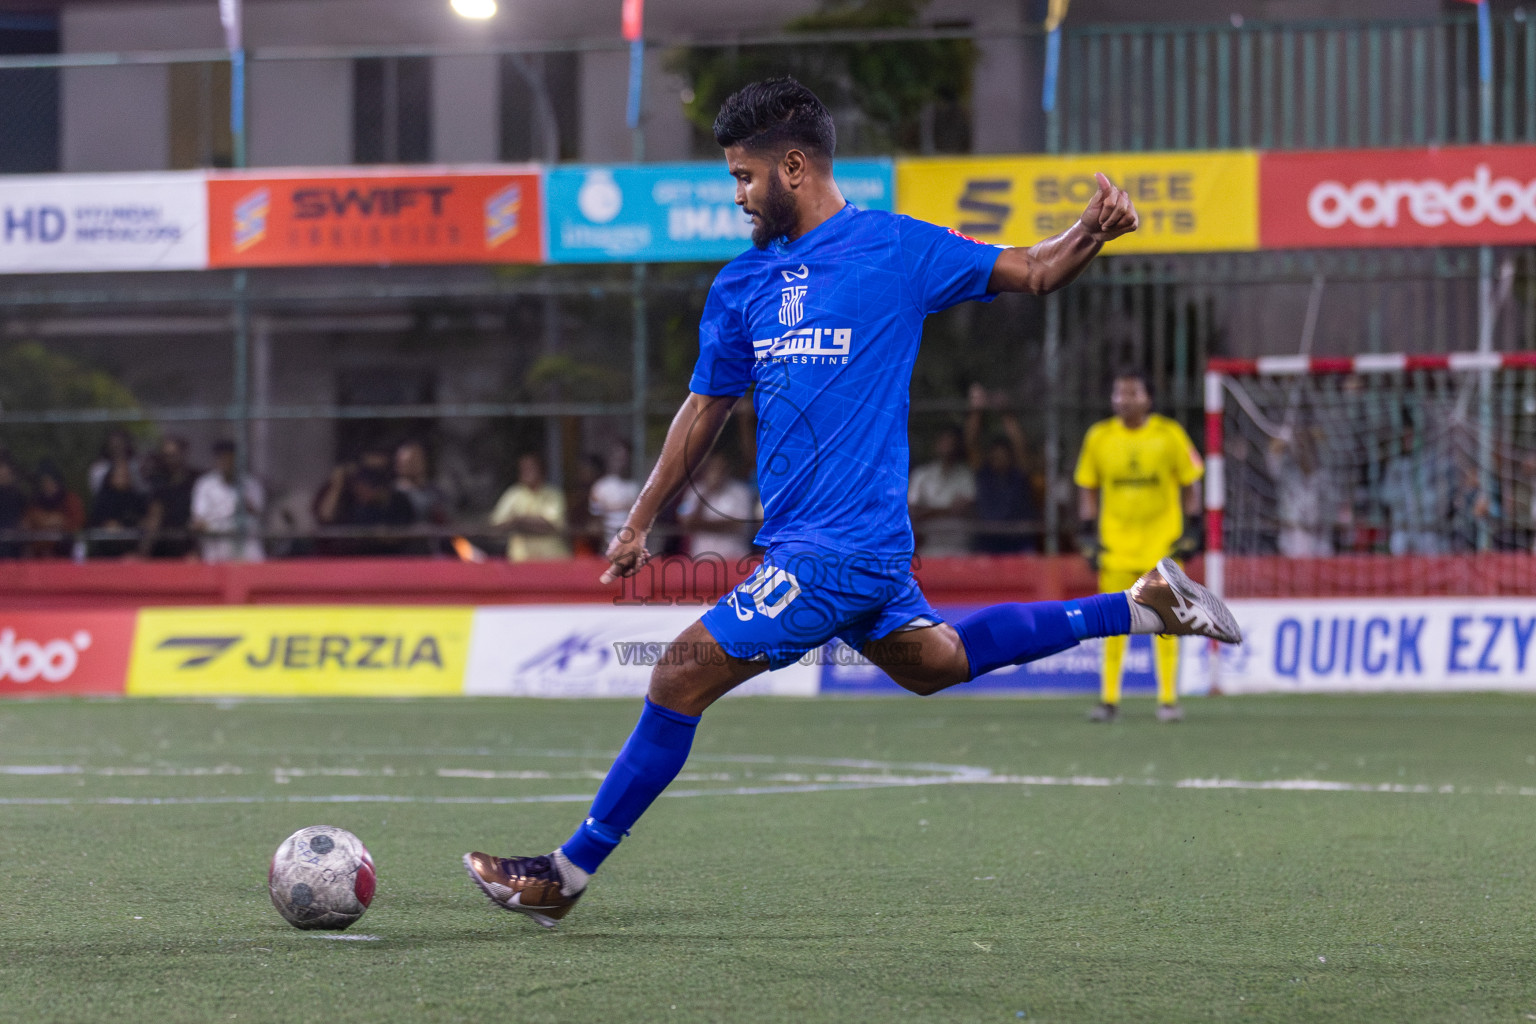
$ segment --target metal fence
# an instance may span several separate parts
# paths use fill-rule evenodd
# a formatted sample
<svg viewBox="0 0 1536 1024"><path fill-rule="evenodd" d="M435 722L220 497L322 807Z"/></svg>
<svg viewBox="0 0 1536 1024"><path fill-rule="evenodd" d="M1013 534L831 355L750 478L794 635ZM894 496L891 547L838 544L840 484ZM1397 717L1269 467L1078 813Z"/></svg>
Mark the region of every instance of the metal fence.
<svg viewBox="0 0 1536 1024"><path fill-rule="evenodd" d="M244 462L301 512L330 469L365 445L424 439L456 519L433 537L475 532L524 451L542 453L573 507L583 500L584 467L612 440L629 440L642 460L655 450L684 389L711 265L661 267L413 268L0 279L0 353L26 342L120 381L126 397L108 406L78 399L0 407L0 446L45 427L60 445L92 452L109 425L131 424L144 445L163 432L188 434L197 450L221 436L238 441ZM1054 304L1013 296L932 319L913 385L913 457L924 462L940 430L966 424L968 387L982 381L998 394L980 438L984 443L1011 409L1034 454L1027 466L1041 515L1009 526L1047 550L1070 538L1072 460L1083 429L1106 414L1109 376L1121 364L1149 369L1159 405L1195 430L1204 358L1287 350L1315 293L1323 304L1314 352L1443 351L1473 347L1478 321L1478 255L1468 250L1105 258ZM1008 110L1033 146L1079 150L1416 145L1479 139L1474 17L1458 14L1416 23L1077 27L1066 30L1059 108L1045 120L1027 88ZM309 164L444 158L443 82L479 81L475 115L495 133L493 158L579 158L596 97L580 97L577 70L584 59L623 59L617 40L553 48L512 50L255 50L249 56L251 154L284 153ZM54 170L81 156L69 118L85 108L101 125L141 116L145 95L168 110L163 149L138 151L144 167L238 164L240 154L226 117L231 84L227 54L208 52L0 57L0 170ZM741 59L782 50L965 41L986 52L1015 49L1028 76L1038 75L1041 40L1033 30L978 38L965 28L650 42L671 61L698 48ZM1511 11L1496 17L1495 138L1508 142L1536 139L1536 24ZM1495 348L1536 347L1536 250L1502 254ZM298 517L248 525L270 535L272 554L301 552L317 528ZM82 107L71 93L92 79L125 106ZM738 475L748 473L751 440L739 430L729 445ZM919 133L918 148L939 149L968 133Z"/></svg>

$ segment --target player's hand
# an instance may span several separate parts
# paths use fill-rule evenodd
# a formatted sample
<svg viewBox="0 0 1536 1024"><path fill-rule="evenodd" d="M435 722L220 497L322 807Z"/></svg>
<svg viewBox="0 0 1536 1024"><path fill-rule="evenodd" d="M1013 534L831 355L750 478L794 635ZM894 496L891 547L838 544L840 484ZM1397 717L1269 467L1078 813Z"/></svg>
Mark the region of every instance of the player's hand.
<svg viewBox="0 0 1536 1024"><path fill-rule="evenodd" d="M611 565L601 574L600 583L607 584L632 575L650 560L651 555L646 546L646 534L625 526L617 533L608 547L606 555Z"/></svg>
<svg viewBox="0 0 1536 1024"><path fill-rule="evenodd" d="M1087 521L1082 526L1079 533L1078 542L1079 552L1094 572L1098 572L1100 568L1100 557L1102 550L1102 546L1098 536L1097 523L1092 521Z"/></svg>
<svg viewBox="0 0 1536 1024"><path fill-rule="evenodd" d="M1181 561L1186 561L1201 552L1204 547L1204 532L1203 517L1197 516L1186 516L1184 532L1175 544L1173 552L1174 556Z"/></svg>
<svg viewBox="0 0 1536 1024"><path fill-rule="evenodd" d="M1118 188L1102 173L1094 173L1099 185L1099 190L1089 202L1080 219L1080 223L1095 241L1103 243L1137 230L1139 218L1128 194Z"/></svg>

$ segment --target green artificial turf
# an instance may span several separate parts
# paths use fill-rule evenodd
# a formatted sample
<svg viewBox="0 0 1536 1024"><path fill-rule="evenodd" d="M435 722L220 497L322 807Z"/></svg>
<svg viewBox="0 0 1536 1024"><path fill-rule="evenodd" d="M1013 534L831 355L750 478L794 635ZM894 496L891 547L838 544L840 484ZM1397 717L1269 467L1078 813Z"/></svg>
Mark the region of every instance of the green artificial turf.
<svg viewBox="0 0 1536 1024"><path fill-rule="evenodd" d="M0 706L0 1019L11 1021L731 1021L1522 1021L1536 1018L1535 704L1517 696L1281 698L1193 700L1186 723L1160 727L1142 701L1111 727L1085 724L1086 700L729 700L708 712L685 775L647 815L558 932L494 909L465 879L462 852L547 853L585 813L585 802L491 803L487 800L589 795L636 716L635 701L34 702ZM270 852L295 828L324 822L354 830L374 852L380 884L372 909L340 941L291 929L269 905L264 877ZM1217 788L1310 778L1356 789ZM313 803L303 797L406 797L398 802Z"/></svg>

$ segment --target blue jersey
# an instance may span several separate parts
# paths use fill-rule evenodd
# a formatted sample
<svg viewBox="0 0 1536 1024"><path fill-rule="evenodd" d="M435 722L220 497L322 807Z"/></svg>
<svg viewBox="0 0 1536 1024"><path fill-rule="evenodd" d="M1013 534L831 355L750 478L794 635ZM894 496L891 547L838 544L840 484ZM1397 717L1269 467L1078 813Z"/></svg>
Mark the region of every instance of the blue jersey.
<svg viewBox="0 0 1536 1024"><path fill-rule="evenodd" d="M757 476L766 519L756 540L763 545L801 544L825 550L899 557L911 554L913 539L907 504L909 390L925 316L967 300L990 299L987 284L1001 250L928 223L883 212L859 210L851 204L802 237L744 253L720 271L708 296L700 327L700 354L689 389L698 394L741 396L752 385L758 422Z"/></svg>

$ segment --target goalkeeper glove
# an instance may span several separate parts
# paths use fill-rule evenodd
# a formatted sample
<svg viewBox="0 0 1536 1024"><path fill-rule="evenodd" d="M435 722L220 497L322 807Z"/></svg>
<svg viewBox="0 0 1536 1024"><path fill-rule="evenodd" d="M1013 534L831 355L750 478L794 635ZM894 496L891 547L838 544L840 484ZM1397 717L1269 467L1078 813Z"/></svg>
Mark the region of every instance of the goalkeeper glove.
<svg viewBox="0 0 1536 1024"><path fill-rule="evenodd" d="M1192 515L1185 517L1183 533L1175 544L1173 553L1175 557L1181 560L1187 560L1204 550L1204 531L1203 516Z"/></svg>
<svg viewBox="0 0 1536 1024"><path fill-rule="evenodd" d="M1097 520L1084 520L1080 527L1078 541L1079 552L1094 572L1098 572L1102 545L1099 539L1097 524Z"/></svg>

